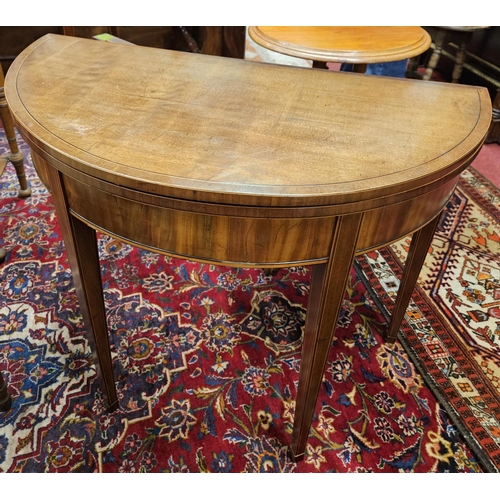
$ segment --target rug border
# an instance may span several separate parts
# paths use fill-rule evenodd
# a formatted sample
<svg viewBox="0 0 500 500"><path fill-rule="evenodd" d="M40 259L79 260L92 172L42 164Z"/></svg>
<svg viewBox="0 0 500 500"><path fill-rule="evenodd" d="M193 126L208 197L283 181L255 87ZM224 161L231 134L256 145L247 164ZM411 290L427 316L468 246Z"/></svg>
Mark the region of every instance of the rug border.
<svg viewBox="0 0 500 500"><path fill-rule="evenodd" d="M413 351L403 333L399 329L397 337L399 341L426 384L433 394L438 402L445 410L463 438L482 466L489 473L499 473L500 471L493 463L490 458L479 445L472 434L463 424L460 416L449 402L448 402L441 389L428 374L420 360ZM383 316L385 320L389 323L391 316L385 305L371 286L360 265L355 258L354 265L357 276L363 283L370 296Z"/></svg>

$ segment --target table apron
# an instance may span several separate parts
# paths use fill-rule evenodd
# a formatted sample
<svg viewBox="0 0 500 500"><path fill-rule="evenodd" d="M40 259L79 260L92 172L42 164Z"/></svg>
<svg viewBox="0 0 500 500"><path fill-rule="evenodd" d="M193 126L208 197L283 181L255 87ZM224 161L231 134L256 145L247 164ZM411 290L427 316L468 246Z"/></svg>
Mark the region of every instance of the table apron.
<svg viewBox="0 0 500 500"><path fill-rule="evenodd" d="M297 216L291 209L288 216L278 217L240 216L202 213L155 205L143 201L133 200L98 188L62 174L62 182L65 190L67 209L74 215L97 230L139 247L177 257L218 264L233 265L239 267L272 267L315 264L327 262L338 221L347 214L323 216ZM357 240L356 255L386 245L416 231L437 215L448 201L458 181L458 176L430 191L405 201L365 211ZM54 168L44 162L46 168Z"/></svg>

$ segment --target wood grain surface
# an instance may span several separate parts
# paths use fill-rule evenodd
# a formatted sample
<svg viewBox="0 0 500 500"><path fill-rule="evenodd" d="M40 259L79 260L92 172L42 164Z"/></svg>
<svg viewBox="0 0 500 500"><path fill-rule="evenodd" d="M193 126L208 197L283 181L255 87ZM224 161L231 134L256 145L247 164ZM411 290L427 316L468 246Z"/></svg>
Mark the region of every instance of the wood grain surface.
<svg viewBox="0 0 500 500"><path fill-rule="evenodd" d="M482 111L491 107L487 91L481 88L359 75L268 65L224 58L139 47L131 47L48 34L22 53L7 75L6 92L20 129L28 130L35 145L76 169L112 183L119 177L121 185L158 194L201 201L272 206L310 206L372 199L434 179L437 172L473 153L491 117Z"/></svg>

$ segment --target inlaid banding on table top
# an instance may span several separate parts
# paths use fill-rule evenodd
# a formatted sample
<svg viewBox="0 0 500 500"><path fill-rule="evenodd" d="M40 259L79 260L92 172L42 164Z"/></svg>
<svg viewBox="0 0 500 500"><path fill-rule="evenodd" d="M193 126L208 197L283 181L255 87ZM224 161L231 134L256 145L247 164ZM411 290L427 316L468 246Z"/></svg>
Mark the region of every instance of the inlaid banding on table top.
<svg viewBox="0 0 500 500"><path fill-rule="evenodd" d="M431 37L426 31L417 26L392 26L388 27L370 26L302 26L298 27L290 26L249 26L249 35L256 43L276 52L300 58L326 62L339 62L359 64L399 61L419 55L429 48L431 43Z"/></svg>
<svg viewBox="0 0 500 500"><path fill-rule="evenodd" d="M476 156L480 149L480 144L468 159L462 159L459 165L453 165L449 168L436 174L436 178L431 182L411 188L395 195L383 196L377 199L372 196L364 200L360 198L355 202L345 202L341 200L335 205L313 205L309 197L296 198L294 206L265 205L263 198L261 204L253 205L212 203L205 201L189 200L158 195L151 192L146 192L103 181L79 171L56 159L36 147L31 149L34 153L33 160L38 174L44 183L48 186L46 171L48 165L53 165L68 177L84 183L96 190L101 189L111 194L155 206L202 214L219 215L223 214L236 217L291 218L311 218L337 216L357 211L386 207L405 201L420 197L435 190L440 186L446 185L452 180L456 181L456 171L459 166L466 168Z"/></svg>
<svg viewBox="0 0 500 500"><path fill-rule="evenodd" d="M312 205L322 204L353 193L389 194L397 185L433 174L442 167L441 158L460 160L468 157L476 147L486 118L480 107L490 102L483 88L458 89L452 96L445 84L430 82L423 92L421 82L392 81L390 88L382 78L315 71L313 79L308 69L271 66L238 60L140 47L105 44L95 41L49 35L36 42L31 51L23 54L8 74L9 94L20 128L29 130L34 145L48 146L54 158L70 158L70 166L112 183L118 174L122 185L136 188L139 180L145 191L175 196L175 190L193 189L200 200L227 202L227 195L290 198L286 203L294 204L293 197L310 196ZM129 53L145 54L143 66L131 68ZM445 114L452 130L444 131L434 126ZM43 56L54 44L59 47L57 59Z"/></svg>

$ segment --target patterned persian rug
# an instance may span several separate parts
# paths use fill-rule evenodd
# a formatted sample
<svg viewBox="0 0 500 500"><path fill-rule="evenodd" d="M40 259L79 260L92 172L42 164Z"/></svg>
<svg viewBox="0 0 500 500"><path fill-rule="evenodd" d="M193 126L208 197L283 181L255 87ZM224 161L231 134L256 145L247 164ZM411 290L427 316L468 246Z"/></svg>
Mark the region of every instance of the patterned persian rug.
<svg viewBox="0 0 500 500"><path fill-rule="evenodd" d="M469 169L462 176L459 184L442 217L400 332L400 340L413 361L471 446L489 469L497 472L500 468L500 192L475 170ZM409 239L357 259L356 268L378 306L387 318L394 300L410 240Z"/></svg>
<svg viewBox="0 0 500 500"><path fill-rule="evenodd" d="M494 327L498 285L498 261L471 243L494 245L498 228L482 200L489 196L471 170L466 175L444 219L424 277L403 328L406 348L418 357L412 362L399 342L392 347L383 344L381 333L386 328L385 307L389 307L407 242L360 259L357 270L352 270L321 390L304 460L297 465L289 460L286 448L291 436L302 337L311 269L303 267L288 268L271 277L260 269L231 269L169 258L134 248L103 235L99 239L103 281L120 407L112 414L105 412L81 318L72 279L51 197L34 172L26 146L20 141L33 194L25 200L17 198L17 179L10 163L0 179L0 243L7 251L6 261L0 265L0 367L13 398L12 410L0 414L0 471L9 472L483 472L491 469L487 445L494 442L496 371L498 327ZM426 383L441 387L439 402ZM423 378L414 365L422 365L432 377ZM449 233L458 235L453 246L447 242ZM5 139L0 138L0 154L6 151ZM438 267L443 257L449 265L445 270ZM472 432L476 436L475 447L468 444Z"/></svg>

